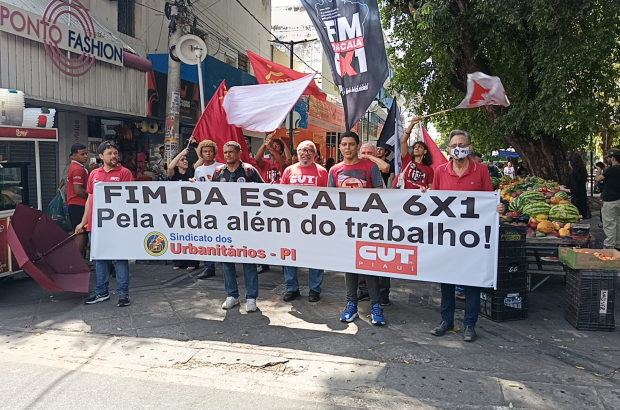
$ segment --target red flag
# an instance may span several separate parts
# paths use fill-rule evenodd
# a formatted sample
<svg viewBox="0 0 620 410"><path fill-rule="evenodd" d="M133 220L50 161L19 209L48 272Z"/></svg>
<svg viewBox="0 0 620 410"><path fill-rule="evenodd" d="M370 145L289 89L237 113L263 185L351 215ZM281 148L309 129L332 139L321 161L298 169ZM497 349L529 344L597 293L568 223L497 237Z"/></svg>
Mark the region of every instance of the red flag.
<svg viewBox="0 0 620 410"><path fill-rule="evenodd" d="M308 75L308 73L301 73L294 70L273 62L258 55L250 51L246 51L254 71L256 77L259 84L270 84L300 79ZM321 100L326 102L327 96L323 91L321 91L313 80L302 95L312 95Z"/></svg>
<svg viewBox="0 0 620 410"><path fill-rule="evenodd" d="M438 147L434 141L430 136L425 128L420 123L422 132L422 141L427 145L433 160L432 168L435 170L437 167L447 163L448 162L446 158Z"/></svg>
<svg viewBox="0 0 620 410"><path fill-rule="evenodd" d="M207 105L196 126L193 135L197 141L210 140L216 143L218 150L216 161L225 163L223 155L223 145L229 141L237 141L241 146L241 161L248 163L250 162L249 154L242 129L232 125L228 124L226 112L223 107L223 101L227 91L224 79Z"/></svg>

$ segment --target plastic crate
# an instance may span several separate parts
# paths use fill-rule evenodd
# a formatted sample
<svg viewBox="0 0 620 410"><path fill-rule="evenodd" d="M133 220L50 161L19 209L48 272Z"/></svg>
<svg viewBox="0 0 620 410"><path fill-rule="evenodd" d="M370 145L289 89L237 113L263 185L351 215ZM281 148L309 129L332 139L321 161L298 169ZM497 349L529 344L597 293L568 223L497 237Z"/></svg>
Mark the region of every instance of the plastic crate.
<svg viewBox="0 0 620 410"><path fill-rule="evenodd" d="M500 225L499 244L499 253L498 253L500 260L504 258L525 258L526 254L526 231L527 227L525 225L521 226L517 225Z"/></svg>
<svg viewBox="0 0 620 410"><path fill-rule="evenodd" d="M605 270L577 270L566 267L566 296L565 319L578 330L588 330L611 331L615 329L614 307L615 293L615 283L617 276L617 272Z"/></svg>
<svg viewBox="0 0 620 410"><path fill-rule="evenodd" d="M523 290L513 291L515 290L499 290L481 289L480 312L481 315L495 322L502 322L527 319L527 314L528 296L527 291Z"/></svg>
<svg viewBox="0 0 620 410"><path fill-rule="evenodd" d="M497 290L511 290L515 291L522 290L527 290L529 285L528 268L527 258L500 258L498 262L497 285Z"/></svg>

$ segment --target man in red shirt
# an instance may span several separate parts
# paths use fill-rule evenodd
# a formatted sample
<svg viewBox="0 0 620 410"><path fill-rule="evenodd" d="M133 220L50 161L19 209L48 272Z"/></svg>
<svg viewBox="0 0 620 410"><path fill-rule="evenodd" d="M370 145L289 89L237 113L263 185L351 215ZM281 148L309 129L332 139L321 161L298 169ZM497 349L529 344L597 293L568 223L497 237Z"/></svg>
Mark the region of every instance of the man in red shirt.
<svg viewBox="0 0 620 410"><path fill-rule="evenodd" d="M255 157L256 167L259 171L265 183L280 183L281 177L284 169L291 163L292 159L291 155L286 146L280 138L272 139L274 133L272 133L267 135L262 145L259 149ZM265 151L268 147L270 154L270 159L264 159Z"/></svg>
<svg viewBox="0 0 620 410"><path fill-rule="evenodd" d="M491 181L487 167L470 158L471 139L468 132L454 129L450 134L448 143L452 160L436 169L433 182L432 189L441 190L464 191L493 191ZM475 329L480 308L480 288L465 285L465 313L463 321L465 328L463 335L464 341L472 342L476 339ZM442 336L448 331L454 329L455 297L455 284L441 284L442 297L441 304L441 310L442 322L430 332L436 336ZM503 204L499 203L497 210L499 214L503 212Z"/></svg>
<svg viewBox="0 0 620 410"><path fill-rule="evenodd" d="M331 167L328 176L328 186L343 188L383 188L383 180L378 165L367 159L361 159L358 154L359 144L359 137L355 132L347 131L341 135L339 148L343 156L343 161ZM358 317L358 297L357 293L359 274L351 273L345 273L345 280L347 299L347 305L339 320L345 322L351 322ZM380 277L366 275L366 283L372 308L371 323L377 325L385 325L385 320L380 302Z"/></svg>
<svg viewBox="0 0 620 410"><path fill-rule="evenodd" d="M135 181L130 171L119 163L118 156L118 149L116 145L113 141L105 141L99 145L97 152L99 157L103 161L103 166L92 171L88 180L86 191L88 194L88 206L86 206L82 221L76 226L75 233L82 233L85 226L89 232L92 230L92 215L94 184L100 182L122 182ZM95 292L84 300L84 304L93 304L110 299L109 287L110 265L114 263L118 285L118 291L119 298L118 307L130 306L129 293L129 268L127 260L96 260L96 271L97 283L95 288Z"/></svg>
<svg viewBox="0 0 620 410"><path fill-rule="evenodd" d="M311 141L303 141L298 146L297 151L299 162L288 167L284 172L280 184L307 186L327 187L328 175L324 167L314 162L316 157L316 145ZM287 302L294 300L300 296L297 267L284 266L284 272L287 291L282 299ZM311 302L316 302L320 300L321 286L323 279L324 271L320 269L309 268L309 291L308 300Z"/></svg>
<svg viewBox="0 0 620 410"><path fill-rule="evenodd" d="M88 173L84 167L88 156L87 147L81 144L74 144L71 148L71 162L68 169L66 187L66 200L68 211L72 226L75 227L81 222L84 213L85 205L88 194L85 189L85 185L88 180ZM82 255L84 254L88 239L86 232L75 236L75 241Z"/></svg>

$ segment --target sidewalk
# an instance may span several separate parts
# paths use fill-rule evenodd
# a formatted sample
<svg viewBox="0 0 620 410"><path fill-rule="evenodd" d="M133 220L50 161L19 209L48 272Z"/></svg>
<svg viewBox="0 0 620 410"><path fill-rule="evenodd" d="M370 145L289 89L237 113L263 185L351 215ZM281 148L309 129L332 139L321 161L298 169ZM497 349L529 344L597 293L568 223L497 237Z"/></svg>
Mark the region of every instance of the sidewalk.
<svg viewBox="0 0 620 410"><path fill-rule="evenodd" d="M321 302L312 304L307 301L307 270L300 269L301 299L288 303L281 301L285 290L282 268L275 266L260 276L259 312L246 314L243 295L241 307L226 311L220 307L226 297L220 265L214 278L195 280L197 272L173 271L171 264L131 264L131 307L117 308L115 293L109 301L89 306L82 304L83 295L44 291L27 276L19 276L0 284L0 336L6 341L0 345L1 356L33 361L60 357L84 364L106 363L112 368L132 369L148 373L166 371L183 376L186 383L203 383L240 389L239 380L249 380L245 390L317 401L326 406L404 408L528 408L547 409L620 408L620 332L577 331L564 318L564 277L555 275L529 296L529 319L499 324L481 317L477 325L478 341L464 344L460 332L437 338L428 333L439 321L440 288L435 284L392 279L391 306L385 307L386 327L371 326L369 301L360 302L360 318L349 324L338 321L345 304L344 279L342 273L326 272ZM136 347L149 348L158 353L136 354ZM462 310L457 309L456 325L462 329ZM241 295L243 275L238 266ZM207 373L223 379L203 377ZM596 219L588 222L596 229ZM227 386L226 380L238 381ZM117 286L112 278L111 290Z"/></svg>

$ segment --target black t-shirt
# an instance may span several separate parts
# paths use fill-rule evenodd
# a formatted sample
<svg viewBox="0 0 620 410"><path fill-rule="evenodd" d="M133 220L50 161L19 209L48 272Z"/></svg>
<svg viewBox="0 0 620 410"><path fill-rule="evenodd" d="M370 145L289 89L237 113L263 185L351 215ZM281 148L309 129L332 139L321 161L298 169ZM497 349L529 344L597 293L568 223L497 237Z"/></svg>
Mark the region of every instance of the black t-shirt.
<svg viewBox="0 0 620 410"><path fill-rule="evenodd" d="M178 167L174 167L174 174L170 180L171 181L189 181L189 179L194 177L194 171L191 166L188 168L184 174L180 173Z"/></svg>
<svg viewBox="0 0 620 410"><path fill-rule="evenodd" d="M394 166L394 162L391 160L387 159L383 160L388 163L390 165L390 169L388 173L381 172L382 177L385 184L389 189L388 182L391 174L395 172Z"/></svg>
<svg viewBox="0 0 620 410"><path fill-rule="evenodd" d="M240 162L239 167L233 172L229 171L226 164L217 167L212 178L212 182L238 182L245 183L243 182L265 183L258 170L251 165Z"/></svg>
<svg viewBox="0 0 620 410"><path fill-rule="evenodd" d="M566 188L570 189L571 193L571 203L577 207L580 214L585 218L587 214L587 197L586 180L581 180L577 172L573 170L569 176L565 184Z"/></svg>
<svg viewBox="0 0 620 410"><path fill-rule="evenodd" d="M603 201L608 202L620 200L620 166L610 166L602 173L605 178L603 188Z"/></svg>

